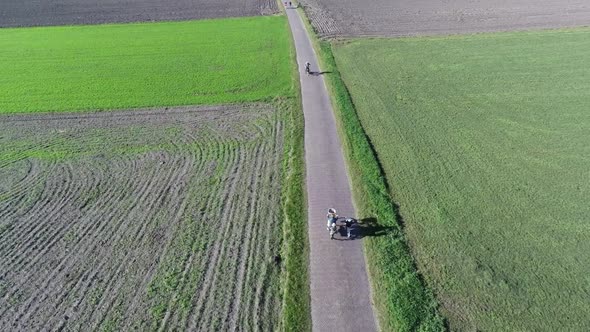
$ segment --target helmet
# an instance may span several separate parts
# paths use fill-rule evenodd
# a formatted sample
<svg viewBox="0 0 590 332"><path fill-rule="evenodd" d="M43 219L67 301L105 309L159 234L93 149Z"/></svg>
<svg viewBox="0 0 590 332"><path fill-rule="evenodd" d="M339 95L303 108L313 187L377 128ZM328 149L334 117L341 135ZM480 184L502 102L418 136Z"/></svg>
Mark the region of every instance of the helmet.
<svg viewBox="0 0 590 332"><path fill-rule="evenodd" d="M337 211L333 208L329 208L328 211L328 213L335 214L336 212Z"/></svg>

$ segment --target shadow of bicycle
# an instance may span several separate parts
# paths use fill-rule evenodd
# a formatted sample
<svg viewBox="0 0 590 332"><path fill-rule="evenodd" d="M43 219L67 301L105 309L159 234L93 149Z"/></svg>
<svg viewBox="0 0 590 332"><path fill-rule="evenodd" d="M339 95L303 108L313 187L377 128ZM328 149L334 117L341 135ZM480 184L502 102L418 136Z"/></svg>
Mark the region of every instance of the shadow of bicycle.
<svg viewBox="0 0 590 332"><path fill-rule="evenodd" d="M365 218L346 226L346 222L342 221L340 223L337 232L338 236L333 239L336 240L350 240L361 239L365 237L373 237L384 236L388 234L396 228L392 226L384 226L379 224L376 218Z"/></svg>

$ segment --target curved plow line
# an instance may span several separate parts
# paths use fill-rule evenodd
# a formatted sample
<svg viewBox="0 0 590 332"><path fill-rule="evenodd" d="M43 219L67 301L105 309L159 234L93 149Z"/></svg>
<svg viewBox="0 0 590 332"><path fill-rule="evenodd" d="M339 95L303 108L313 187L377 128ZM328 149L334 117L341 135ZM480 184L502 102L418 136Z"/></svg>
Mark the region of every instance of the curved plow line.
<svg viewBox="0 0 590 332"><path fill-rule="evenodd" d="M33 235L30 235L20 246L18 245L11 249L7 255L9 262L6 268L11 271L14 265L21 263L28 257L28 250L33 250L37 248L36 242L30 240ZM53 244L56 240L52 239L51 235L56 233L47 234L47 229L42 233L41 242L46 239ZM4 301L10 296L14 295L17 291L23 292L20 287L12 288L12 292L7 292L3 298ZM21 281L20 285L24 284L34 276L34 274L28 274L28 277ZM70 181L66 181L65 191L69 193L71 190ZM65 196L59 202L59 206L62 207L67 203ZM15 248L20 248L25 245L23 253L17 252ZM37 254L30 262L35 262L41 257ZM38 232L38 230L41 226L37 226L30 232ZM0 317L6 312L9 308L5 308L0 313ZM56 209L52 209L49 218L52 218ZM71 169L67 174L71 176ZM44 248L42 252L46 251L48 249ZM24 266L29 266L34 263L31 263ZM70 169L70 167L65 167L66 169ZM46 202L43 206L47 206ZM37 223L40 225L44 223Z"/></svg>
<svg viewBox="0 0 590 332"><path fill-rule="evenodd" d="M275 135L277 138L275 141L274 151L275 159L273 164L269 165L270 169L275 170L268 179L269 183L267 187L272 188L271 184L276 184L275 192L281 192L281 184L282 180L280 174L283 152L283 125L280 121L276 123L275 131ZM266 296L264 316L269 318L274 316L272 313L272 309L280 308L281 304L281 300L274 296L269 291ZM264 243L265 245L265 252L271 253L272 249L270 241L281 237L282 231L282 225L273 228L271 224L267 223L269 227L268 237ZM279 211L267 209L268 219L275 221L282 220L282 215ZM270 319L263 319L263 328L273 329L274 324ZM281 244L276 244L277 246L276 251L280 250L279 245ZM276 236L271 235L274 229ZM267 274L268 278L270 278L272 274ZM266 206L272 206L272 204L266 204Z"/></svg>
<svg viewBox="0 0 590 332"><path fill-rule="evenodd" d="M244 284L247 280L246 267L252 267L251 261L254 255L253 251L252 251L260 234L256 231L252 236L252 230L256 221L257 212L256 209L256 193L259 187L259 181L258 177L254 176L257 170L259 174L266 174L261 164L260 151L258 151L256 158L256 164L254 167L255 172L249 176L250 182L248 187L249 195L248 206L249 206L246 235L243 238L247 241L241 245L246 248L246 253L239 252L238 256L246 257L239 264L237 281L234 284L235 288L231 291L236 297L231 306L230 312L231 318L229 326L229 331L236 331L241 307L241 300Z"/></svg>
<svg viewBox="0 0 590 332"><path fill-rule="evenodd" d="M121 232L117 231L118 236L112 242L118 244L125 238L136 239L143 240L147 228L151 223L154 217L146 219L137 226L137 221L133 218L129 218L135 211L151 211L151 207L162 201L158 198L150 201L148 198L152 192L163 192L170 182L175 180L183 174L182 172L173 174L177 169L170 166L164 176L161 184L153 180L159 178L155 175L144 182L143 189L138 192L141 194L139 199L133 202L126 212L126 216L109 218L117 220L122 219L128 221L120 224ZM109 265L109 260L100 260L98 270L103 270L107 268L107 276L101 299L96 307L106 307L110 310L113 310L113 304L116 298L106 304L108 293L116 292L120 284L117 279L123 268L128 266L128 261L133 258L132 251L124 253L118 264L113 266ZM98 314L102 315L94 319L95 322L104 318L109 312L98 309L93 312L93 317ZM117 253L115 245L108 247L109 250L104 257L116 257ZM145 206L141 203L147 200L149 205ZM159 172L155 167L154 172ZM169 159L166 163L172 163ZM92 317L88 317L90 321ZM128 234L132 232L135 234ZM134 193L139 191L133 191Z"/></svg>
<svg viewBox="0 0 590 332"><path fill-rule="evenodd" d="M28 214L35 206L34 204L29 206L27 210L23 211L27 202L22 201L31 194L31 187L43 185L43 190L39 191L39 196L41 196L45 190L45 184L47 180L47 176L52 173L57 166L58 165L54 162L47 165L47 169L42 169L35 175L38 175L25 183L20 184L23 188L19 189L18 195L22 196L19 198L12 198L18 201L13 208L0 211L0 220L6 220L11 223L16 223L18 217L14 217L10 222L8 218L17 214L21 216ZM34 218L25 223L19 223L18 228L13 228L10 233L12 235L20 236L28 231L31 226L29 226L35 222ZM9 240L9 237L3 237L0 242L0 252L3 252L6 248L14 243L13 241ZM41 197L37 197L36 202ZM11 207L9 203L7 207Z"/></svg>
<svg viewBox="0 0 590 332"><path fill-rule="evenodd" d="M39 232L42 235L40 239L42 243L48 233L39 231L44 227L52 230L59 229L59 227L55 228L52 224L46 226L46 223L38 221L45 219L57 223L55 216L68 202L68 197L74 188L71 180L72 166L67 164L62 167L60 174L66 176L65 180L60 177L54 179L55 182L53 186L49 186L50 190L57 190L58 192L53 191L49 194L54 194L61 198L54 204L49 204L51 199L45 196L41 204L35 204L35 210L40 210L32 212L38 214L39 219L35 219L29 224L33 224L32 228L27 228L22 230L26 236L20 243L14 246L7 252L4 255L13 262L19 254L22 262L27 250L32 248L37 243L31 239L38 239ZM56 182L61 182L61 186ZM44 210L49 208L49 212ZM25 253L21 253L24 249ZM45 188L49 187L46 184Z"/></svg>
<svg viewBox="0 0 590 332"><path fill-rule="evenodd" d="M65 208L72 205L71 200L72 193L79 192L75 189L86 187L84 183L73 183L74 168L69 164L65 164L69 171L65 173L69 176L65 179L61 179L62 186L68 193L59 192L61 199L56 206L50 204L51 196L41 195L46 197L40 205L36 203L32 209L31 213L44 217L34 218L30 218L29 224L19 225L20 233L25 238L20 241L20 246L13 246L5 255L8 257L21 258L15 264L21 263L24 258L30 255L28 251L34 251L37 247L48 248L47 242L50 242L55 239L55 234L61 233L66 228L72 225L60 222L61 216L58 219L57 215ZM54 230L54 233L47 234L48 230ZM51 222L41 222L44 220L51 220ZM60 181L59 176L54 181ZM58 224L57 228L54 224Z"/></svg>
<svg viewBox="0 0 590 332"><path fill-rule="evenodd" d="M170 243L172 240L172 235L166 244L162 247L163 249L160 255L155 259L156 263L151 266L145 275L141 284L142 285L147 285L153 276L153 274L159 267L162 262L163 257L166 255L170 247ZM136 311L135 306L137 305L138 297L144 294L140 292L136 292L130 306L129 311L133 312ZM89 323L85 323L90 320L90 317L85 319L85 315L77 320L78 324L77 326L81 328L84 326L88 326ZM204 161L200 158L196 157L195 159L200 161L200 166ZM203 153L199 148L197 156L199 156ZM126 320L127 324L131 324L131 320ZM92 312L96 313L96 309ZM197 169L201 168L199 165ZM172 233L176 232L174 230ZM104 299L104 296L101 298Z"/></svg>
<svg viewBox="0 0 590 332"><path fill-rule="evenodd" d="M151 265L143 276L142 278L142 282L135 284L135 289L145 289L145 287L151 278L156 267L161 258L166 252L169 246L164 246L161 254L156 259L156 264ZM82 294L74 304L64 311L71 317L76 312L85 295L89 290L92 283L92 278L90 281L86 283ZM186 199L181 201L180 205L175 214L171 219L171 225L178 225L180 219L186 210L188 203ZM127 312L132 311L138 305L137 301L140 294L144 294L140 291L136 291L134 296L130 304L127 308ZM194 157L184 162L186 170L177 172L179 176L188 174L190 170L196 168L192 165L189 165L191 161L195 160ZM173 201L177 201L175 198L183 196L181 192L183 188L177 188L171 196ZM124 259L120 266L129 266L128 262L131 258L131 255L127 255L125 261ZM60 317L63 315L57 315L55 311L49 317ZM145 231L143 231L140 240L144 240L145 236ZM201 164L197 164L197 169L200 169L203 162L201 160ZM60 320L59 325L65 324L65 320ZM141 242L135 246L138 247L142 247ZM146 222L144 228L148 227L149 222ZM189 184L187 180L187 188ZM118 297L121 297L120 292Z"/></svg>
<svg viewBox="0 0 590 332"><path fill-rule="evenodd" d="M208 142L213 141L214 143L209 145L206 151L207 158L203 158L203 162L207 160L213 159L217 161L223 161L217 154L217 146L223 146L223 142L219 143L220 139L221 138L207 134L206 133L204 141ZM166 326L169 318L169 313L171 309L176 303L177 299L176 298L177 292L170 296L168 301L167 310L163 318L163 323L161 322L157 323L162 326ZM217 191L207 188L206 183L205 184L202 192L207 192L208 194L205 199L207 203L203 209L208 212L209 206L215 195L213 194ZM183 274L177 288L183 288L185 281L185 275ZM184 262L185 267L186 269L186 264L190 264L193 257L191 253ZM204 182L210 181L211 180L208 176L204 176L202 180ZM163 265L158 267L159 270L165 270L167 266ZM177 239L174 236L174 239L171 238L171 242ZM215 186L215 188L219 188L221 186ZM177 236L181 237L182 233ZM214 158L210 158L212 154Z"/></svg>
<svg viewBox="0 0 590 332"><path fill-rule="evenodd" d="M197 150L193 152L192 158L199 162L192 168L196 171L191 174L186 186L188 186L186 196L182 203L184 206L183 211L190 211L195 209L194 204L190 200L191 194L196 186L193 182L199 179L208 180L206 165L206 161L210 160L206 157L207 153L203 150L201 145L196 145ZM149 284L157 270L160 268L163 261L170 249L175 235L183 226L181 220L185 213L177 215L175 220L179 220L175 229L171 231L166 244L162 246L163 249L156 260L156 263L151 266L148 272L143 279L140 287L135 287L141 289L147 289L147 285ZM140 310L140 295L146 295L141 292L136 292L128 308L128 312L130 312L132 318L136 316ZM130 319L128 319L122 327L123 330L128 330L132 328ZM194 139L191 135L189 141ZM203 234L199 232L198 235Z"/></svg>
<svg viewBox="0 0 590 332"><path fill-rule="evenodd" d="M248 246L251 240L251 234L253 226L253 212L252 195L241 195L245 201L239 206L250 206L249 212L245 220L245 229L242 234L243 217L238 220L231 220L235 227L231 227L234 232L231 235L234 241L225 247L230 249L237 248L237 251L232 251L233 257L225 256L224 262L228 264L233 271L230 274L234 276L228 280L232 281L230 286L223 289L231 288L229 294L237 294L235 298L227 297L223 306L218 306L219 311L216 317L220 317L219 313L228 313L228 317L234 313L235 318L240 302L240 298L246 260L239 260L244 256L242 252L243 248ZM254 156L251 160L254 164L241 178L247 181L246 182L241 192L245 192L245 188L256 188L259 180L254 175L257 171L265 174L264 170L260 168L261 164L260 154L265 145L260 145L255 148ZM231 327L232 323L226 320L223 325L218 327L224 330L228 329L227 322ZM223 275L228 276L229 272ZM210 329L215 326L209 326Z"/></svg>
<svg viewBox="0 0 590 332"><path fill-rule="evenodd" d="M53 275L48 278L47 278L43 288L41 288L47 290L40 295L42 296L40 300L36 302L38 307L44 300L48 298L49 294L48 289L53 289L53 287L48 287L52 282L53 280L55 283L54 275ZM96 247L94 246L86 246L84 252L87 253L94 249ZM54 271L59 271L63 270L63 266L63 265L65 265L65 260L64 263L60 264L62 268L62 269L55 269ZM25 320L32 313L28 310L28 314L25 315ZM38 296L31 299L30 299L29 303L37 299ZM69 265L68 263L68 267L72 266L75 263L71 261ZM17 322L23 314L21 313L17 318ZM122 234L118 234L118 239L122 238ZM139 196L143 198L148 195L146 194L142 195ZM149 191L144 191L144 193L148 193L152 190L147 190ZM171 177L171 174L168 174L167 177ZM134 210L132 209L128 212L130 213ZM122 223L118 226L120 227L123 223ZM172 173L172 170L170 170L170 173ZM152 189L152 186L150 186L150 189ZM107 257L109 256L111 255L107 255Z"/></svg>
<svg viewBox="0 0 590 332"><path fill-rule="evenodd" d="M261 179L263 182L260 188L264 189L257 194L256 207L256 224L257 228L256 233L264 236L260 239L256 239L256 245L252 262L252 265L248 268L249 272L248 280L246 281L246 285L252 285L256 283L251 279L261 277L261 274L254 268L268 263L265 259L269 259L273 253L263 251L262 245L264 237L273 237L273 230L280 229L280 224L268 216L272 213L271 204L265 204L263 197L270 191L275 194L280 191L280 186L276 186L278 182L274 182L273 175L281 168L276 165L282 158L282 149L277 150L277 146L282 147L282 129L281 122L276 120L271 126L273 139L270 152L274 161L267 165L269 161L265 160L265 165L268 170L267 175ZM260 321L268 321L270 317L266 316L260 319L255 310L244 310L247 316L242 318L244 324L248 326L252 329L258 329ZM250 292L248 300L243 307L249 309L253 307L254 295ZM277 188L272 188L274 184ZM262 226L264 229L260 230ZM264 255L259 254L264 253Z"/></svg>
<svg viewBox="0 0 590 332"><path fill-rule="evenodd" d="M210 282L211 284L207 298L213 299L213 301L207 301L204 308L204 319L202 322L202 326L209 330L214 329L227 329L222 319L223 313L228 313L230 305L230 298L229 293L236 281L232 279L237 269L236 261L240 258L235 253L234 248L240 248L239 244L243 240L242 236L243 224L241 211L238 207L245 207L250 195L237 195L233 202L233 207L231 207L227 222L231 222L234 226L229 229L229 234L224 236L224 240L220 249L220 264L215 271ZM251 145L244 149L244 157L242 162L243 166L241 171L236 175L237 179L237 188L241 193L249 182L250 175L254 170L253 163L257 162L257 155L251 155L257 153L262 145L258 144L253 146Z"/></svg>
<svg viewBox="0 0 590 332"><path fill-rule="evenodd" d="M246 269L248 272L245 278L242 278L243 282L240 286L240 291L237 293L238 299L232 311L235 312L232 322L232 328L239 326L245 326L249 329L257 329L258 322L262 320L268 320L267 316L260 317L256 316L256 311L252 310L243 310L252 308L252 303L254 296L248 289L247 301L242 305L241 299L244 287L253 283L252 279L260 276L256 268L268 262L265 260L272 258L272 253L263 251L260 244L264 243L264 238L272 236L272 230L280 226L278 222L274 222L271 218L265 218L267 213L271 211L272 203L268 204L264 204L264 196L270 194L274 197L280 188L273 190L273 183L272 176L278 168L275 167L277 162L282 158L282 154L276 152L276 148L278 141L277 132L276 128L280 128L280 123L276 121L269 124L270 128L274 127L269 136L273 139L265 147L264 156L269 155L274 157L270 163L267 159L263 159L263 164L255 169L265 169L265 172L257 172L258 175L263 174L262 179L254 189L253 195L255 198L251 208L252 223L255 228L255 236L250 242ZM261 225L266 227L261 229Z"/></svg>
<svg viewBox="0 0 590 332"><path fill-rule="evenodd" d="M20 207L22 200L30 194L30 188L33 183L41 183L39 165L38 160L32 159L27 159L23 161L28 165L27 173L17 182L12 184L8 190L0 193L0 197L6 197L6 200L0 204L0 220L3 222L9 222L8 218L17 213Z"/></svg>
<svg viewBox="0 0 590 332"><path fill-rule="evenodd" d="M234 165L237 163L239 164L236 158L238 157L236 153L235 149L231 149L226 142L221 142L219 147L221 148L219 152L217 149L215 149L216 159L224 162L224 165L226 160L230 167L238 167ZM208 259L204 264L204 271L209 272L207 268L211 261L216 259L216 247L220 239L221 234L217 232L218 236L215 240L214 244L210 250L213 252L207 255ZM162 321L160 322L159 327L160 330L166 327L169 317L170 319L171 309L176 301L176 297L172 297L168 305L166 313ZM223 179L218 186L219 188L223 183ZM201 281L207 280L205 275ZM214 203L219 203L219 201L214 201ZM218 197L210 196L213 198L217 198ZM207 206L207 210L209 210L209 206ZM226 226L230 225L226 222ZM223 203L227 200L223 200L222 203ZM211 208L212 211L215 206Z"/></svg>
<svg viewBox="0 0 590 332"><path fill-rule="evenodd" d="M61 235L66 232L72 227L76 227L78 224L73 222L69 223L59 222L63 219L67 219L61 214L59 218L55 218L57 224L61 224L61 227L54 227L50 224L39 222L33 218L30 218L31 223L37 221L37 228L32 230L24 225L20 227L25 235L30 236L22 241L22 243L27 243L28 245L26 249L34 250L39 247L49 250L52 247L46 243L52 240L59 240L63 237ZM94 188L99 180L89 174L94 170L92 168L76 167L77 173L83 173L77 176L85 181L81 183L76 183L76 188ZM73 197L64 197L65 203L62 207L66 208L74 205L73 198L77 195L70 195ZM45 237L38 238L34 236L38 233L46 235L47 229L53 229L57 230L54 234L50 234ZM22 258L30 255L25 251L19 251L18 253L21 259L18 263L22 262ZM58 209L51 215L47 217L51 219L53 215L57 214L62 211ZM74 173L72 170L70 182L75 178ZM80 219L79 217L75 216L71 219ZM39 209L43 209L48 205L46 204ZM92 179L93 183L88 183L89 179ZM38 214L43 214L42 210L38 212ZM73 193L77 193L81 191L79 190ZM74 167L69 167L73 170L74 170ZM22 266L20 270L24 270Z"/></svg>
<svg viewBox="0 0 590 332"><path fill-rule="evenodd" d="M124 258L115 268L115 272L110 277L107 283L101 300L98 306L102 306L103 310L99 311L95 311L95 313L100 312L103 316L94 320L93 329L95 329L102 324L108 315L114 308L113 304L115 301L119 292L118 290L121 285L122 280L116 278L121 274L122 269L126 267L128 262L132 256L128 254ZM179 172L177 167L170 167L169 172L164 179L159 182L163 183L157 186L164 186L159 190L154 190L155 184L150 184L149 189L145 192L144 199L148 198L150 194L155 192L157 193L168 192L163 190L165 188L170 188L170 183L178 183L178 179L188 172L188 163L184 163L185 169ZM153 206L160 206L166 197L161 195L148 202L148 207L143 207L139 205L135 206L130 212L131 214L134 210L141 211L153 211ZM147 226L154 220L154 215L145 222L142 222L140 228L135 231L131 236L132 239L136 239L143 240ZM108 297L109 293L116 293L112 300L106 303L107 310L104 310L105 302ZM102 263L107 267L109 262L106 261ZM185 211L178 211L182 213ZM138 201L143 202L144 200Z"/></svg>
<svg viewBox="0 0 590 332"><path fill-rule="evenodd" d="M236 196L236 181L234 181L236 174L241 174L241 169L244 162L244 153L240 148L237 155L238 160L234 159L231 170L233 175L229 176L232 181L229 185L230 189L225 192L221 201L221 206L219 210L221 214L219 219L222 224L223 230L219 232L212 249L212 254L207 266L206 274L203 280L203 286L199 291L199 295L196 302L193 307L193 312L197 313L194 319L189 320L189 330L195 330L197 326L202 318L203 310L204 298L211 299L209 295L212 282L211 281L216 272L220 250L223 242L229 233L231 224L230 213L233 213L234 199ZM233 148L226 152L234 152Z"/></svg>
<svg viewBox="0 0 590 332"><path fill-rule="evenodd" d="M188 311L181 314L174 308L178 308L177 294L194 293L198 287L197 282L203 278L204 271L204 267L207 262L206 260L198 260L196 265L193 265L197 253L194 247L199 245L203 241L209 240L206 236L214 230L209 230L206 223L200 227L207 228L206 232L199 232L189 257L186 262L182 277L174 297L169 303L167 307L169 311L174 313L172 315L168 320L164 327L167 328L171 325L179 326L183 326L187 324L188 315ZM204 184L203 189L209 193L205 198L205 204L202 210L206 211L210 211L212 206L218 199L221 188L221 183L219 180L215 186L208 186ZM203 183L209 179L206 177L202 179ZM187 275L190 270L191 272L187 279Z"/></svg>
<svg viewBox="0 0 590 332"><path fill-rule="evenodd" d="M43 253L49 250L50 246L59 240L54 236L66 226L52 228L53 222L44 227L46 223L39 222L28 234L30 236L24 240L20 246L16 246L7 254L12 257L11 264L16 265L23 262L30 255L29 252L37 249L38 243L42 244L47 243L38 253L23 266L19 266L22 268L33 266L41 257ZM56 193L62 197L53 209L48 203L49 199L45 199L39 210L42 212L45 208L49 209L47 219L52 220L57 212L68 202L68 196L72 190L72 170L71 165L64 165L64 169L69 170L66 172L60 172L60 175L65 175L67 180L63 180L60 176L54 179L59 182L61 180L62 186L53 186L61 190ZM20 288L25 284L30 284L31 279L37 276L34 274L26 274L29 276L20 280L21 282L19 286L12 289L12 292L7 292L5 298L14 294L18 291L23 291L26 287ZM37 239L33 236L40 234L41 234L39 241L34 241ZM25 308L31 304L26 302ZM9 265L10 270L14 268ZM23 310L23 306L18 314ZM2 311L1 316L6 311ZM24 249L20 248L25 245ZM16 251L17 248L21 250ZM48 230L54 230L53 232Z"/></svg>
<svg viewBox="0 0 590 332"><path fill-rule="evenodd" d="M83 235L79 236L77 241L74 246L78 245L82 241L87 239L87 233L92 229L102 225L101 230L105 227L107 223L97 224L90 223L83 228ZM29 277L25 279L21 279L21 283L15 288L20 289L22 285L32 282L32 278L38 276L35 274L29 274ZM129 179L138 179L133 177L125 177L129 183ZM70 252L70 253L67 257L69 261L70 256L74 254L74 252ZM109 198L105 194L105 200ZM28 265L34 264L36 262L32 262ZM56 268L63 267L61 265ZM33 217L31 220L35 220ZM2 315L0 312L0 318ZM78 227L82 227L81 225ZM98 209L98 205L97 206Z"/></svg>
<svg viewBox="0 0 590 332"><path fill-rule="evenodd" d="M259 133L255 136L266 138L263 146L263 150L257 150L256 155L257 163L253 170L251 176L256 179L256 184L250 191L251 199L248 203L250 210L248 223L250 223L253 230L254 236L249 236L247 245L248 249L244 256L247 258L241 261L239 273L240 277L237 291L232 292L236 297L230 312L232 315L230 322L231 329L236 328L240 320L240 327L246 327L249 329L254 329L254 324L248 322L243 319L243 314L242 293L247 292L248 305L246 306L251 308L250 303L253 296L247 287L244 291L244 285L251 285L251 280L253 275L257 275L257 262L261 257L269 259L269 254L259 250L259 245L262 241L260 240L268 236L268 232L260 232L258 226L266 221L261 220L260 214L264 209L263 200L262 196L267 193L266 181L272 172L272 168L269 172L267 165L269 161L259 156L267 156L274 151L270 148L274 144L276 144L276 139L272 129L276 123L276 119L271 119L263 118L256 122L253 129ZM270 154L274 158L278 157L275 154ZM257 317L256 321L265 318ZM254 313L254 311L248 311L248 313Z"/></svg>

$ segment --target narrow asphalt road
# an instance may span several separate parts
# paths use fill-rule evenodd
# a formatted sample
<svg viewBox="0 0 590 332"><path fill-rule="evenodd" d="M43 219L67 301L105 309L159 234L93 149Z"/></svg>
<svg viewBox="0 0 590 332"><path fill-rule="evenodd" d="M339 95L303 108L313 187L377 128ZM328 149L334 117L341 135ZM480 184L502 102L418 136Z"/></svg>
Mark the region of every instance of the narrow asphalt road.
<svg viewBox="0 0 590 332"><path fill-rule="evenodd" d="M328 93L322 75L318 73L318 63L308 35L298 11L294 9L287 9L287 14L295 44L300 75L305 126L305 151L307 178L309 236L310 250L311 308L313 331L376 331L376 322L370 298L370 290L361 240L348 240L339 237L331 241L326 226L327 208L334 207L341 217L356 215L352 202L349 181ZM304 71L305 61L310 62L313 75L306 75Z"/></svg>

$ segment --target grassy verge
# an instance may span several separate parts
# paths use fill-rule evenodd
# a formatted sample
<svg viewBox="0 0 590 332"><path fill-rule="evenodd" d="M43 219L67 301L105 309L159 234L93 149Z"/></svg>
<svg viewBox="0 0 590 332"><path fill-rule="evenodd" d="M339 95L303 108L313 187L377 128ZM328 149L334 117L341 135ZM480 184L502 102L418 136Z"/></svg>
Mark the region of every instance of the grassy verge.
<svg viewBox="0 0 590 332"><path fill-rule="evenodd" d="M270 101L277 96L291 95L290 67L284 64L290 48L288 29L285 25L285 17L269 16L195 21L79 26L0 29L0 92L0 113L138 108L143 107L216 104L261 101Z"/></svg>
<svg viewBox="0 0 590 332"><path fill-rule="evenodd" d="M438 331L444 329L443 321L437 311L437 304L433 295L421 280L405 239L396 208L392 202L384 175L371 144L360 122L348 91L341 78L332 53L330 42L314 39L315 48L323 70L331 73L324 76L332 98L333 105L351 176L355 205L360 218L370 218L376 220L379 226L388 230L385 236L366 238L364 244L373 292L373 298L379 319L380 327L383 331ZM308 31L312 31L308 21L307 23Z"/></svg>
<svg viewBox="0 0 590 332"><path fill-rule="evenodd" d="M590 329L589 266L581 263L590 248L588 222L590 208L586 201L590 194L588 128L590 124L590 63L586 55L590 52L590 28L418 38L350 40L332 45L337 64L355 105L356 112L377 153L405 222L404 231L420 270L435 293L451 329L517 331L554 330L586 331Z"/></svg>
<svg viewBox="0 0 590 332"><path fill-rule="evenodd" d="M305 214L305 193L303 184L305 179L303 156L303 120L300 106L288 101L279 107L285 108L292 124L292 128L285 141L285 155L283 169L285 175L283 189L284 228L283 237L284 242L283 253L285 270L283 277L283 300L282 331L311 331L308 260L307 218Z"/></svg>
<svg viewBox="0 0 590 332"><path fill-rule="evenodd" d="M286 175L284 179L283 192L284 224L284 242L283 253L285 260L285 271L283 279L283 310L281 330L286 331L311 331L311 312L308 263L309 255L306 208L304 146L304 122L300 92L299 73L297 67L294 41L290 37L291 43L291 50L290 57L292 65L291 73L293 88L296 93L296 99L280 101L278 108L285 109L290 117L291 129L285 141L285 161L283 170ZM279 8L282 8L282 3L279 3ZM288 28L288 20L285 24Z"/></svg>

